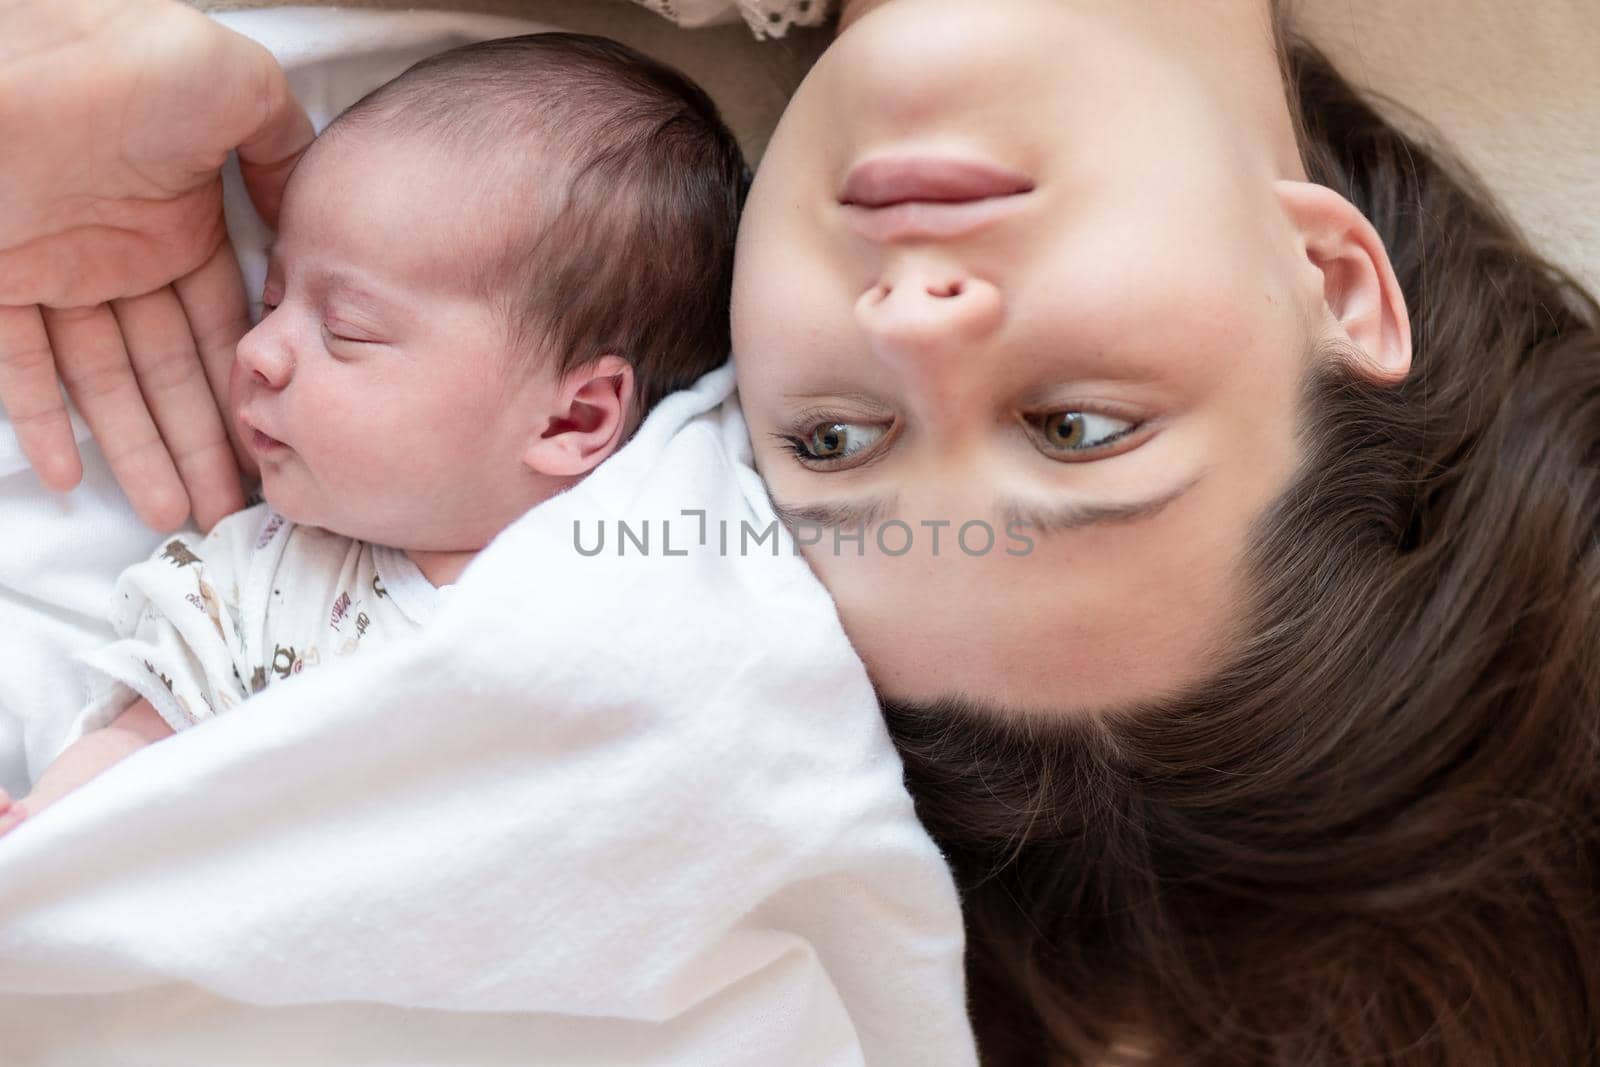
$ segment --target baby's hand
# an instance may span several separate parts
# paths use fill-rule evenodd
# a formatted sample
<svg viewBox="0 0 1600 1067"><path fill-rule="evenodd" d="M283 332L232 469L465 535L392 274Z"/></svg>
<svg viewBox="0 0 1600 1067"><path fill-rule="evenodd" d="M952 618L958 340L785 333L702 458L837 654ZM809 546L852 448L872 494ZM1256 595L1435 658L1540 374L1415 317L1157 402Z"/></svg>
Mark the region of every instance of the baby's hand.
<svg viewBox="0 0 1600 1067"><path fill-rule="evenodd" d="M0 837L2 837L26 818L27 812L23 801L13 801L9 795L4 789L0 789Z"/></svg>

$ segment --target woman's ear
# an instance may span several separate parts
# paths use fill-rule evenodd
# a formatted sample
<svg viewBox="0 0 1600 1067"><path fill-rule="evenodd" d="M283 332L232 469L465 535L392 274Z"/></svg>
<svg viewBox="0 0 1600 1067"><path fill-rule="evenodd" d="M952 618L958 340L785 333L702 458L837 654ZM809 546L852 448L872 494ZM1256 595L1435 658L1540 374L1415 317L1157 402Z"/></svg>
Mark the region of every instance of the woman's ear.
<svg viewBox="0 0 1600 1067"><path fill-rule="evenodd" d="M1308 182L1281 180L1276 185L1276 193L1291 223L1298 229L1307 260L1322 274L1322 300L1329 315L1352 344L1352 370L1380 384L1396 384L1408 375L1412 360L1412 334L1406 302L1383 241L1367 218L1352 204L1330 188Z"/></svg>
<svg viewBox="0 0 1600 1067"><path fill-rule="evenodd" d="M634 410L634 369L624 358L607 354L567 374L558 384L556 398L548 405L548 417L529 442L522 459L533 472L553 477L578 477L590 472L620 446Z"/></svg>

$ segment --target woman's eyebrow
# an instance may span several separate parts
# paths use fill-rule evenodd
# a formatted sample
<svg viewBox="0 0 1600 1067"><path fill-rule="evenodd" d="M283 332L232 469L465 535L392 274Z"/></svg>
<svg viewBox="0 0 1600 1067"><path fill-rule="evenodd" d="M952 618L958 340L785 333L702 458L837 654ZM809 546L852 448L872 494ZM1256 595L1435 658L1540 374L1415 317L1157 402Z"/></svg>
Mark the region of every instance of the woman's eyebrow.
<svg viewBox="0 0 1600 1067"><path fill-rule="evenodd" d="M897 493L875 497L797 505L788 505L775 498L771 500L774 511L781 522L792 530L798 526L826 529L840 529L848 527L863 527L891 517L897 501Z"/></svg>
<svg viewBox="0 0 1600 1067"><path fill-rule="evenodd" d="M1007 527L1016 524L1042 536L1071 531L1097 525L1127 523L1153 516L1187 493L1204 477L1202 473L1171 489L1141 500L1109 503L1085 503L1075 502L1041 504L1037 502L1012 499L1002 500L998 509Z"/></svg>
<svg viewBox="0 0 1600 1067"><path fill-rule="evenodd" d="M995 510L1006 528L1014 524L1044 537L1098 525L1133 522L1154 515L1191 490L1202 479L1203 473L1174 488L1141 500L1107 503L1084 503L1044 504L1016 499L1002 499ZM883 496L790 505L774 498L771 503L779 519L792 530L798 526L825 529L860 528L893 519L898 498L897 493ZM943 519L956 528L966 521L981 520L983 515Z"/></svg>

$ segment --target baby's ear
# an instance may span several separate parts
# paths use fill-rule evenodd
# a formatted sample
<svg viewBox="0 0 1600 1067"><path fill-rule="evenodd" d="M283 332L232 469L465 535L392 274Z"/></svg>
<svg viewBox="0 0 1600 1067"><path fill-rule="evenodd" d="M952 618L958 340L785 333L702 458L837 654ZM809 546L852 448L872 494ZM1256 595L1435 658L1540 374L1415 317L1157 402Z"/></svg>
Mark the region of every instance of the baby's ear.
<svg viewBox="0 0 1600 1067"><path fill-rule="evenodd" d="M1313 183L1284 180L1276 184L1278 198L1292 224L1298 229L1308 262L1321 273L1323 304L1339 330L1352 342L1352 370L1379 384L1396 384L1409 374L1412 358L1412 333L1405 298L1382 239L1362 212L1334 190Z"/></svg>
<svg viewBox="0 0 1600 1067"><path fill-rule="evenodd" d="M624 358L607 354L569 373L558 383L556 396L548 407L549 417L525 449L523 461L532 471L552 477L577 477L588 473L621 445L632 413L634 401L634 369Z"/></svg>

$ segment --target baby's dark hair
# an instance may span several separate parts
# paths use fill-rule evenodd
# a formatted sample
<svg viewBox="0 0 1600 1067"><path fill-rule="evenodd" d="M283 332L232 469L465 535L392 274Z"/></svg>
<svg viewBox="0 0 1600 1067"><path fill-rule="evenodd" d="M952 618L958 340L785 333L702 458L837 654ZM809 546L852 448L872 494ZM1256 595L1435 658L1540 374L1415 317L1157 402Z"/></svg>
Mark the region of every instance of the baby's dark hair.
<svg viewBox="0 0 1600 1067"><path fill-rule="evenodd" d="M368 130L416 135L475 171L487 209L483 229L467 234L473 284L503 306L516 348L552 359L564 375L610 353L624 358L635 368L635 419L664 397L724 362L730 350L729 308L734 246L749 173L736 140L703 90L672 68L607 38L571 33L543 33L476 43L426 58L352 106L323 134L342 137Z"/></svg>

